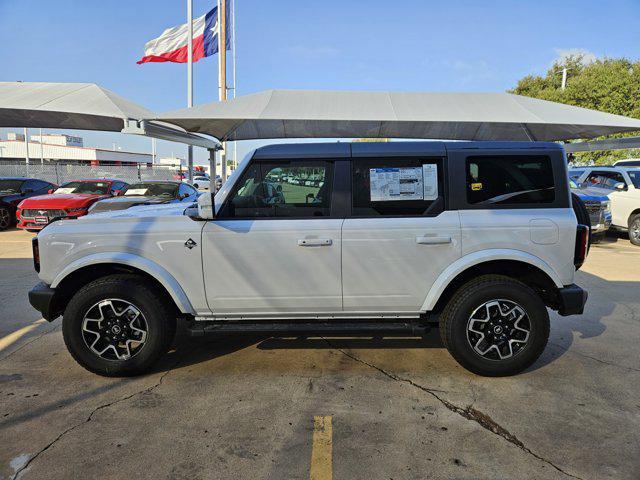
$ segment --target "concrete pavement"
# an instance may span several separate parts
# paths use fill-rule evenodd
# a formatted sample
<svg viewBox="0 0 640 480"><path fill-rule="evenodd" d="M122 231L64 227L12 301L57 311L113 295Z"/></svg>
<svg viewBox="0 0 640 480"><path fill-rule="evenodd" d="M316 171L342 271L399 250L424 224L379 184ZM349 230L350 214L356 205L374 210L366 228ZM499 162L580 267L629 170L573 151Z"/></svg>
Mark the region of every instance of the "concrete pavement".
<svg viewBox="0 0 640 480"><path fill-rule="evenodd" d="M35 282L27 232L8 231L0 233L0 478L95 478L319 478L484 478L527 478L636 479L640 470L640 316L640 249L619 238L594 247L576 281L591 292L585 316L563 318L553 314L550 344L540 360L526 372L515 377L491 379L474 376L458 366L441 345L435 329L424 338L229 338L195 341L179 335L175 347L150 375L131 379L107 379L89 373L75 363L65 349L60 331L60 320L47 324L28 304L26 293ZM312 468L312 458L320 462L320 468Z"/></svg>

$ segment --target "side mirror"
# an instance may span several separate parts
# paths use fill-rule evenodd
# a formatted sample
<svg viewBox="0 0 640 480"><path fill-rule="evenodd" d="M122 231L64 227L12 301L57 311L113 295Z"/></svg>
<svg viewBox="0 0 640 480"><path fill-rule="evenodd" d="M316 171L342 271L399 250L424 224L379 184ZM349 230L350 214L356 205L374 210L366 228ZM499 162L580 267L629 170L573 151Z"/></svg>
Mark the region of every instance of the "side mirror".
<svg viewBox="0 0 640 480"><path fill-rule="evenodd" d="M112 190L112 194L113 196L117 196L121 195L122 191L123 190Z"/></svg>
<svg viewBox="0 0 640 480"><path fill-rule="evenodd" d="M625 183L621 182L619 182L614 185L614 188L619 191L623 191L626 190L626 186Z"/></svg>
<svg viewBox="0 0 640 480"><path fill-rule="evenodd" d="M56 189L50 189L46 192L49 194L53 194L55 190Z"/></svg>
<svg viewBox="0 0 640 480"><path fill-rule="evenodd" d="M28 194L33 193L34 190L32 189L27 189L29 188L25 189L21 192L21 196L24 196Z"/></svg>
<svg viewBox="0 0 640 480"><path fill-rule="evenodd" d="M315 197L313 193L308 193L306 197L306 203L309 203L314 201Z"/></svg>

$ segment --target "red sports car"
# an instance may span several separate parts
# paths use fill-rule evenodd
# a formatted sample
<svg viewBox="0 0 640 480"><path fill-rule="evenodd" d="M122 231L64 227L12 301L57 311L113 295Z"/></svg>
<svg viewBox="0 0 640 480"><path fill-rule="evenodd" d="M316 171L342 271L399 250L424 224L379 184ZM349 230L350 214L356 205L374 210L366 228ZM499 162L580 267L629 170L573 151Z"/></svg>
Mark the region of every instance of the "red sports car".
<svg viewBox="0 0 640 480"><path fill-rule="evenodd" d="M18 228L34 231L44 228L52 219L61 217L74 218L86 215L90 206L95 202L118 194L128 184L120 180L106 179L99 180L82 180L67 182L48 194L25 199L19 204L17 212Z"/></svg>

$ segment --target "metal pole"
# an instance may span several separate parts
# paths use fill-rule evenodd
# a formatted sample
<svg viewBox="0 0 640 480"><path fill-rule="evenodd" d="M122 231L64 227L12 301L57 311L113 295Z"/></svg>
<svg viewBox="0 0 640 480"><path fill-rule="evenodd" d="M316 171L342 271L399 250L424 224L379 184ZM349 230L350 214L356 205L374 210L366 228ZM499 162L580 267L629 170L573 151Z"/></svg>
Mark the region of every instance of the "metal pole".
<svg viewBox="0 0 640 480"><path fill-rule="evenodd" d="M218 23L219 27L218 32L219 58L219 101L226 101L227 97L226 66L226 0L218 0ZM226 180L227 176L226 153L226 142L223 142L221 152L220 150L221 168L221 175L223 184Z"/></svg>
<svg viewBox="0 0 640 480"><path fill-rule="evenodd" d="M232 46L231 44L232 52L233 78L233 98L236 98L237 85L236 84L236 28L235 5L235 0L231 0L232 22ZM233 160L233 169L237 168L237 141L234 141L233 144L234 149Z"/></svg>
<svg viewBox="0 0 640 480"><path fill-rule="evenodd" d="M564 91L566 89L567 75L567 69L565 66L562 71L562 82L561 89Z"/></svg>
<svg viewBox="0 0 640 480"><path fill-rule="evenodd" d="M214 183L212 188L210 184L210 190L212 197L212 201L216 191L216 180L215 182L216 174L216 157L215 159L216 154L215 150L209 149L210 181Z"/></svg>
<svg viewBox="0 0 640 480"><path fill-rule="evenodd" d="M156 161L157 151L156 137L151 139L152 143L152 165L155 165Z"/></svg>
<svg viewBox="0 0 640 480"><path fill-rule="evenodd" d="M188 101L188 108L193 107L193 23L192 0L187 0L188 33ZM190 144L188 147L188 180L191 184L193 180L193 148Z"/></svg>
<svg viewBox="0 0 640 480"><path fill-rule="evenodd" d="M40 154L41 164L42 166L44 162L43 147L43 137L42 128L39 129L40 147Z"/></svg>
<svg viewBox="0 0 640 480"><path fill-rule="evenodd" d="M28 129L24 127L24 132L25 152L25 157L26 167L27 177L29 174L29 162L30 164L29 150Z"/></svg>

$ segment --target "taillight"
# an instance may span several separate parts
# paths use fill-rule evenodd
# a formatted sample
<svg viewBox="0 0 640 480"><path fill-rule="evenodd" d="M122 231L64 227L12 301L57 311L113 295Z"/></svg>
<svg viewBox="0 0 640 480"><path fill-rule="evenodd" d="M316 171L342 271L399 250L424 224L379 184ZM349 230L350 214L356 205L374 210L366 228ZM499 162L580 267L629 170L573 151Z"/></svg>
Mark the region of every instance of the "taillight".
<svg viewBox="0 0 640 480"><path fill-rule="evenodd" d="M577 227L576 242L575 246L574 263L576 269L579 269L583 264L586 258L587 254L589 238L589 227L585 225L579 224Z"/></svg>
<svg viewBox="0 0 640 480"><path fill-rule="evenodd" d="M38 240L37 236L32 239L32 240L33 262L34 260L34 268L38 273L40 270L40 260L39 249Z"/></svg>

